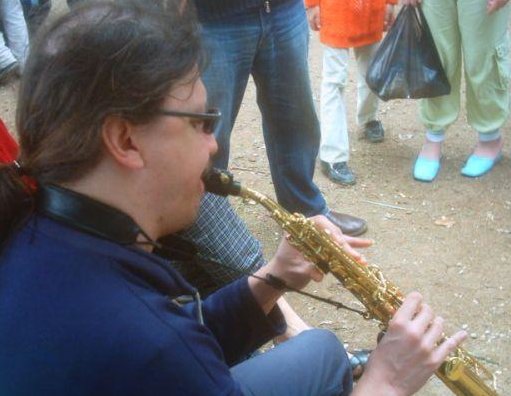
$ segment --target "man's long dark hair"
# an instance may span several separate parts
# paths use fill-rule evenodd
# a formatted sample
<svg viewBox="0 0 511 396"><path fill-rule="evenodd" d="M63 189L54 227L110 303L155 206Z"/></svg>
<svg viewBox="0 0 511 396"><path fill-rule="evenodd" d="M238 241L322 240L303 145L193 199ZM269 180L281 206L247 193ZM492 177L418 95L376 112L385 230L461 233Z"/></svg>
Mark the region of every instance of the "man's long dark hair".
<svg viewBox="0 0 511 396"><path fill-rule="evenodd" d="M23 171L41 183L63 183L77 180L97 165L103 154L101 127L107 115L118 115L138 125L150 121L170 90L195 70L200 70L204 62L195 15L186 2L169 0L125 0L113 2L89 2L75 9L55 22L36 39L32 47L22 81L17 110L17 129L21 148L19 158ZM32 196L12 167L2 166L0 170L0 244L4 241L31 209Z"/></svg>

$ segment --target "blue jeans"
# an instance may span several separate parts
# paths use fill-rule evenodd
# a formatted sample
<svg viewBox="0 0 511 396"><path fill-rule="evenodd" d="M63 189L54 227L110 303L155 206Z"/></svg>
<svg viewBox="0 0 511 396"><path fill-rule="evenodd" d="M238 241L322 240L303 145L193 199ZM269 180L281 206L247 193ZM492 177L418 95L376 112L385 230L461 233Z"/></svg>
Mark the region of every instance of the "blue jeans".
<svg viewBox="0 0 511 396"><path fill-rule="evenodd" d="M279 203L289 211L302 213L309 216L327 212L326 202L313 180L315 162L318 152L320 135L319 124L313 103L308 70L308 26L302 0L290 0L272 7L270 14L266 12L263 7L246 10L233 16L203 23L203 35L204 45L209 54L210 62L202 76L207 89L209 104L221 109L223 116L215 132L220 147L214 166L227 168L229 157L230 135L242 101L249 77L253 76L256 85L258 105L262 115L264 137L272 178Z"/></svg>
<svg viewBox="0 0 511 396"><path fill-rule="evenodd" d="M352 388L352 375L348 357L341 344L334 334L326 330L313 329L303 332L269 351L249 359L231 368L232 376L240 385L244 395L249 396L278 396L282 395L305 396L315 395L319 396L350 395Z"/></svg>

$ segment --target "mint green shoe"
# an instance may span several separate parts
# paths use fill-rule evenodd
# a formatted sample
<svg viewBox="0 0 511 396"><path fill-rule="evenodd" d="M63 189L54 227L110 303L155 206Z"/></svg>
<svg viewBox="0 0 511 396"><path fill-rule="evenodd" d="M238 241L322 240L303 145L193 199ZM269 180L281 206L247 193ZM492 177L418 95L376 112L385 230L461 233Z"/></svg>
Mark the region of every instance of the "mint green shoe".
<svg viewBox="0 0 511 396"><path fill-rule="evenodd" d="M413 176L415 180L426 182L430 182L434 180L439 172L440 166L440 160L435 160L429 159L418 156L414 166L413 172Z"/></svg>
<svg viewBox="0 0 511 396"><path fill-rule="evenodd" d="M494 158L482 157L474 154L470 155L464 166L461 170L461 174L468 177L479 177L489 172L494 166L497 163L502 159L502 153L500 153Z"/></svg>

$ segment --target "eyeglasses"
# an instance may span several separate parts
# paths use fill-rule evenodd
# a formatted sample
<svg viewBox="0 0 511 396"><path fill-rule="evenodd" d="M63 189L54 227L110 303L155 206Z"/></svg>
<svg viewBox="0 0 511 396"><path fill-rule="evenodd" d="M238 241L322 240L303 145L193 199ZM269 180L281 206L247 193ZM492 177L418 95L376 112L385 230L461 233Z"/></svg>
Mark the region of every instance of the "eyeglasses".
<svg viewBox="0 0 511 396"><path fill-rule="evenodd" d="M214 131L217 123L221 116L221 112L217 108L208 109L206 113L194 112L186 112L166 110L162 109L158 111L159 114L167 116L182 117L188 117L194 119L201 120L203 123L203 132L207 134L212 134Z"/></svg>

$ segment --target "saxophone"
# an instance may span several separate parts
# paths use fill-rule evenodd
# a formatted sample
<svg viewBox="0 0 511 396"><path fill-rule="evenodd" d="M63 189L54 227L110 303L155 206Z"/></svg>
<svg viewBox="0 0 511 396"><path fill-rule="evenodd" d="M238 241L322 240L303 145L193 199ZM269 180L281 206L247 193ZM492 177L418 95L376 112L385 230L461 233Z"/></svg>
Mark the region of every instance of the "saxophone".
<svg viewBox="0 0 511 396"><path fill-rule="evenodd" d="M289 234L288 241L324 273L330 272L335 277L363 304L366 310L362 317L369 320L373 319L379 322L381 328L385 329L395 313L402 303L403 295L395 285L386 279L380 269L373 265L362 265L356 261L335 242L327 231L317 228L312 221L297 213L291 214L271 199L261 193L242 186L233 180L233 176L226 171L212 169L205 178L206 190L212 193L225 196L230 195L237 196L255 201L263 206L270 212L273 219ZM458 347L443 363L435 373L438 378L457 396L498 396L496 389L495 377L489 370L465 349Z"/></svg>

